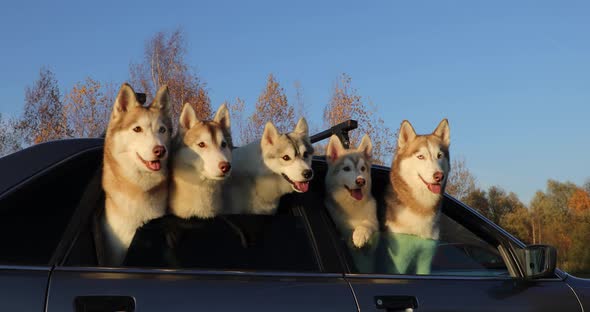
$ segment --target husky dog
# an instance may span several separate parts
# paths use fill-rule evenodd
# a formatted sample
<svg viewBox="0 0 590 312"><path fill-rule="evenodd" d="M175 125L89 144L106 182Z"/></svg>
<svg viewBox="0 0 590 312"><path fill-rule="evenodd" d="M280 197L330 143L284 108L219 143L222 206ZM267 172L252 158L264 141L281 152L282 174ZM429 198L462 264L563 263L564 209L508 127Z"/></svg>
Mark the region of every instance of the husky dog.
<svg viewBox="0 0 590 312"><path fill-rule="evenodd" d="M402 122L399 133L397 150L392 165L390 176L391 186L386 191L385 197L386 213L386 226L394 243L396 252L389 250L398 273L406 273L412 264L417 274L427 274L430 270L430 262L436 248L436 241L439 237L439 226L438 221L445 187L450 170L449 146L450 142L450 131L447 119L443 119L431 135L417 135L410 123L406 121Z"/></svg>
<svg viewBox="0 0 590 312"><path fill-rule="evenodd" d="M358 248L363 247L369 240L374 232L378 230L378 224L376 214L376 202L371 193L371 177L370 173L371 167L372 144L369 135L365 135L356 150L346 150L337 136L333 135L330 140L326 150L328 169L325 181L326 187L326 194L325 203L332 217L342 234L352 233L352 243Z"/></svg>
<svg viewBox="0 0 590 312"><path fill-rule="evenodd" d="M195 216L201 218L212 218L222 209L222 185L231 172L231 137L229 113L225 104L220 107L212 121L198 120L195 112L191 105L187 103L183 107L179 123L179 132L173 140L171 166L171 179L169 199L170 212L182 218L189 218Z"/></svg>
<svg viewBox="0 0 590 312"><path fill-rule="evenodd" d="M277 208L280 198L284 195L293 191L303 193L308 191L310 181L313 177L313 171L311 165L313 150L308 133L308 126L305 118L300 118L293 132L286 134L280 134L272 122L267 122L261 140L233 150L233 171L226 185L226 198L224 210L229 213L273 214Z"/></svg>
<svg viewBox="0 0 590 312"><path fill-rule="evenodd" d="M159 89L153 102L148 106L142 106L138 101L134 91L129 84L123 84L120 89L112 111L105 138L104 149L102 185L106 195L105 204L105 211L102 222L106 245L105 249L107 265L120 265L123 261L136 229L152 219L165 215L168 190L168 172L167 159L170 141L172 124L169 112L169 98L168 89L165 85Z"/></svg>

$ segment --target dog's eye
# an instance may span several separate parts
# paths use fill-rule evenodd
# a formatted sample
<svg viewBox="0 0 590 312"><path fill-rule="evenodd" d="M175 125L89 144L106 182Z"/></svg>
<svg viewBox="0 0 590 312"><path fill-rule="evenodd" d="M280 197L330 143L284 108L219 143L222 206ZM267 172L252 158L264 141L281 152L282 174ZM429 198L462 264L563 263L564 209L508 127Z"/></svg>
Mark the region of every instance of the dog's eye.
<svg viewBox="0 0 590 312"><path fill-rule="evenodd" d="M303 155L304 158L306 158L310 155L309 154L308 152L304 152Z"/></svg>
<svg viewBox="0 0 590 312"><path fill-rule="evenodd" d="M222 149L223 148L226 148L227 146L227 144L224 140L221 144Z"/></svg>
<svg viewBox="0 0 590 312"><path fill-rule="evenodd" d="M203 148L207 145L203 142L199 142L201 143L198 143L198 146L201 148Z"/></svg>
<svg viewBox="0 0 590 312"><path fill-rule="evenodd" d="M424 155L421 155L421 154L417 156L418 159L423 160L425 159Z"/></svg>
<svg viewBox="0 0 590 312"><path fill-rule="evenodd" d="M363 173L366 169L366 167L364 166L363 167L362 165L361 170Z"/></svg>
<svg viewBox="0 0 590 312"><path fill-rule="evenodd" d="M165 127L160 127L159 129L159 133L166 133L166 131L167 131Z"/></svg>
<svg viewBox="0 0 590 312"><path fill-rule="evenodd" d="M444 154L441 152L440 151L437 155L438 160L439 159L443 158Z"/></svg>
<svg viewBox="0 0 590 312"><path fill-rule="evenodd" d="M290 156L286 155L285 155L281 158L286 161L287 161L291 160Z"/></svg>
<svg viewBox="0 0 590 312"><path fill-rule="evenodd" d="M137 133L138 133L142 132L142 128L140 126L135 126L137 127L133 128L133 131Z"/></svg>
<svg viewBox="0 0 590 312"><path fill-rule="evenodd" d="M343 170L348 172L349 171L352 169L348 166L344 167L343 166Z"/></svg>

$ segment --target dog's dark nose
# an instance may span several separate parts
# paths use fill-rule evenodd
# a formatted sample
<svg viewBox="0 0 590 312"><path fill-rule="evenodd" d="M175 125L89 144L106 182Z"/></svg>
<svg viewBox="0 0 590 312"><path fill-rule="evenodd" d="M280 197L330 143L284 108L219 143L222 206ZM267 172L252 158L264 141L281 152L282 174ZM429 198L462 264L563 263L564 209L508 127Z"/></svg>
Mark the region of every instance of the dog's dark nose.
<svg viewBox="0 0 590 312"><path fill-rule="evenodd" d="M307 169L302 172L302 176L306 179L311 179L313 176L313 171L311 169Z"/></svg>
<svg viewBox="0 0 590 312"><path fill-rule="evenodd" d="M360 177L358 177L355 182L356 182L357 186L361 187L365 185L366 184L366 180L364 178Z"/></svg>
<svg viewBox="0 0 590 312"><path fill-rule="evenodd" d="M229 172L231 168L231 164L228 162L220 162L219 164L219 168L224 174Z"/></svg>
<svg viewBox="0 0 590 312"><path fill-rule="evenodd" d="M159 158L163 158L166 153L166 148L164 146L160 145L153 147L153 152L156 157Z"/></svg>
<svg viewBox="0 0 590 312"><path fill-rule="evenodd" d="M433 175L434 180L438 183L439 183L443 180L444 176L444 174L443 173L439 171L440 172L435 172Z"/></svg>

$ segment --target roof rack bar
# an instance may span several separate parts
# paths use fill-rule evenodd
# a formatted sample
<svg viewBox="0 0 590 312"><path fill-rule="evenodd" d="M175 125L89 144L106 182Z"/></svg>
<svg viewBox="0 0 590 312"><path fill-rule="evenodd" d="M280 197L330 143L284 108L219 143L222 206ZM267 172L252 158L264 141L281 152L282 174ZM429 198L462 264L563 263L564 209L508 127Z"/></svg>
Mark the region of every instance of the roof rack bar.
<svg viewBox="0 0 590 312"><path fill-rule="evenodd" d="M350 144L350 140L349 137L348 132L357 128L358 124L356 120L349 119L345 121L319 133L312 135L310 138L311 143L315 143L323 140L330 137L334 134L338 136L342 143L344 147L348 149Z"/></svg>

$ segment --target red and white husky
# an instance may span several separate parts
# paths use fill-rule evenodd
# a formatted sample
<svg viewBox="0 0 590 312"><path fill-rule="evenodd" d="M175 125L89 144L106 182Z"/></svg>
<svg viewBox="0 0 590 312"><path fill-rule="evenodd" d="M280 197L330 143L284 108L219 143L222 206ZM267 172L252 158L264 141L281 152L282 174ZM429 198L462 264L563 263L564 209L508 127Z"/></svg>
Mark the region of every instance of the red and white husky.
<svg viewBox="0 0 590 312"><path fill-rule="evenodd" d="M163 216L166 211L168 188L168 160L172 123L169 112L169 101L168 88L164 86L160 88L153 102L147 106L143 106L137 99L134 91L129 84L122 84L112 111L105 138L102 184L106 195L105 210L102 223L106 246L105 250L107 265L120 265L123 261L136 229L149 220Z"/></svg>
<svg viewBox="0 0 590 312"><path fill-rule="evenodd" d="M221 211L223 203L222 198L222 188L224 181L231 173L231 154L232 150L229 112L226 105L221 105L212 121L199 120L194 110L190 104L185 104L180 117L179 131L173 142L173 152L171 164L171 178L169 200L170 209L171 213L183 218L197 217L202 218L212 218Z"/></svg>

